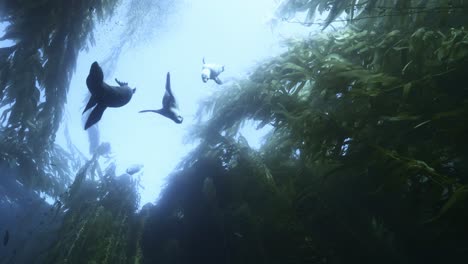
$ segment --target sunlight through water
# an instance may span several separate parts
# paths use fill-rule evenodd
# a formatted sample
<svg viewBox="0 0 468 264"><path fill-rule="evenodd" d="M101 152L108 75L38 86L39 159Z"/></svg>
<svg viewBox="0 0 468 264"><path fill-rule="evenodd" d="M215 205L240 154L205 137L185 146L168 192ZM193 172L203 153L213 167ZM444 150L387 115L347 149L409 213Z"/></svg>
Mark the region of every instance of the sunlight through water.
<svg viewBox="0 0 468 264"><path fill-rule="evenodd" d="M136 92L130 102L124 107L107 109L98 124L101 142L109 142L117 165L116 175L124 173L127 168L135 164L143 164L143 173L141 177L140 206L156 200L167 176L173 171L181 160L195 145L185 144L183 138L187 137L200 101L223 87L212 82L202 83L200 76L203 56L208 61L225 65L225 71L221 76L227 86L230 82L248 74L255 64L272 55L277 54L282 50L281 41L286 37L305 32L303 28L293 24L273 29L269 20L273 15L277 3L273 0L251 1L227 1L204 0L200 1L184 1L158 25L148 38L125 48L115 64L115 69L107 69L103 66L105 82L112 83L114 78L128 83L131 88L136 87ZM83 128L82 112L88 92L85 82L91 64L95 61L102 62L112 51L112 45L121 33L124 19L117 16L96 29L96 45L79 56L76 72L71 82L64 123L57 136L59 144L65 145L64 129L67 125L72 139L82 153L87 154L89 147L87 133ZM178 101L184 121L180 126L161 116L149 113L142 114L137 112L144 109L158 109L161 105L161 99L164 93L165 77L167 72L171 73L172 90ZM254 148L258 148L262 136L267 132L268 128L258 131L248 125L240 131Z"/></svg>

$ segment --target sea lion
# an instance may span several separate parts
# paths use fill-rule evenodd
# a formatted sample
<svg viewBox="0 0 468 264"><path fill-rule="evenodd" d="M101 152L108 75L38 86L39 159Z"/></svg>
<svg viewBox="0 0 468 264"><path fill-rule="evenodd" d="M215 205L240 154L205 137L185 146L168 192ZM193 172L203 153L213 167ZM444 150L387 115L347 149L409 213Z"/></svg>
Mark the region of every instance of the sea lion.
<svg viewBox="0 0 468 264"><path fill-rule="evenodd" d="M179 110L178 105L174 96L171 90L170 75L168 71L166 78L166 82L165 93L163 97L162 104L164 106L160 109L156 110L145 110L139 111L139 113L150 112L152 112L160 114L172 120L176 123L179 124L183 122L183 117L179 115Z"/></svg>
<svg viewBox="0 0 468 264"><path fill-rule="evenodd" d="M203 65L201 73L201 77L203 82L205 83L210 79L214 80L218 85L222 84L222 82L219 78L218 75L224 71L224 65L214 64L209 64L205 63L205 59L203 58L202 63L203 61Z"/></svg>
<svg viewBox="0 0 468 264"><path fill-rule="evenodd" d="M119 86L111 86L104 82L104 75L102 70L98 63L94 62L91 66L89 74L86 80L87 86L91 94L91 96L83 112L83 114L89 109L95 106L88 118L85 125L85 130L98 122L101 118L104 112L107 107L120 107L126 105L131 99L137 88L130 88L127 83L115 79L115 80Z"/></svg>

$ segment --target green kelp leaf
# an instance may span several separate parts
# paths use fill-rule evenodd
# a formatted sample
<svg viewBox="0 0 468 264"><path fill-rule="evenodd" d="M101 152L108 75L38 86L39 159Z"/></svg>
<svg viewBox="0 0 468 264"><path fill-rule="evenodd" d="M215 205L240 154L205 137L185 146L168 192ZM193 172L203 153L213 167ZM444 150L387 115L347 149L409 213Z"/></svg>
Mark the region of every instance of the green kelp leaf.
<svg viewBox="0 0 468 264"><path fill-rule="evenodd" d="M282 75L282 78L296 81L297 82L304 80L305 77L306 79L306 74L302 72L292 72L294 73L290 73Z"/></svg>
<svg viewBox="0 0 468 264"><path fill-rule="evenodd" d="M435 114L433 117L434 120L453 117L459 116L463 116L465 112L465 110L461 108L456 110L443 112Z"/></svg>
<svg viewBox="0 0 468 264"><path fill-rule="evenodd" d="M310 24L314 22L316 10L319 3L319 1L310 1L307 6L308 10L307 15L304 22L307 24Z"/></svg>
<svg viewBox="0 0 468 264"><path fill-rule="evenodd" d="M414 129L418 128L427 124L430 122L431 122L431 120L427 120L423 122L418 124L419 125L414 126Z"/></svg>
<svg viewBox="0 0 468 264"><path fill-rule="evenodd" d="M345 60L341 55L334 53L327 55L324 59L324 61L333 61L344 62Z"/></svg>
<svg viewBox="0 0 468 264"><path fill-rule="evenodd" d="M458 209L466 207L468 203L468 185L464 185L455 190L455 191L449 199L444 205L437 216L429 221L433 221L438 219L442 217L451 211L458 208Z"/></svg>
<svg viewBox="0 0 468 264"><path fill-rule="evenodd" d="M416 120L420 119L420 116L411 115L407 113L403 113L397 116L383 116L382 115L381 120L394 122L403 121L409 121Z"/></svg>
<svg viewBox="0 0 468 264"><path fill-rule="evenodd" d="M302 71L306 70L302 67L294 63L290 62L286 62L286 63L283 64L285 65L282 65L283 70L288 70L298 71Z"/></svg>
<svg viewBox="0 0 468 264"><path fill-rule="evenodd" d="M407 99L411 89L412 84L410 83L408 83L404 85L403 88L403 93L402 95L404 100L406 100Z"/></svg>

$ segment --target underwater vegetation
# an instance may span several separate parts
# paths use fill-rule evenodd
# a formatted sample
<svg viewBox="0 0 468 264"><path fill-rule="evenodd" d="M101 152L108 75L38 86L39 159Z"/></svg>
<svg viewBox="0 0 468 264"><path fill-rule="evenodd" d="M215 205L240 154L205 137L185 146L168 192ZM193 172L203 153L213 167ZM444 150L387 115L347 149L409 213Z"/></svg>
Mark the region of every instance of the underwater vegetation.
<svg viewBox="0 0 468 264"><path fill-rule="evenodd" d="M87 175L92 172L91 168L99 160L97 155L80 169L68 192L59 200L60 206L63 211L63 222L59 231L59 238L53 246L48 251L42 263L135 263L134 258L138 257L137 251L134 240L138 240L137 236L133 238L133 233L137 233L138 219L135 213L139 200L137 189L137 182L128 174L124 174L117 177L114 172L115 164L111 163L101 176L98 184Z"/></svg>
<svg viewBox="0 0 468 264"><path fill-rule="evenodd" d="M14 42L13 46L0 48L0 96L2 112L1 119L0 147L3 151L0 159L13 165L18 164L23 171L21 181L40 190L57 196L64 191L64 186L70 183L71 167L69 163L72 159L61 147L54 143L56 133L62 120L67 93L79 51L88 46L88 41L93 39L92 32L96 21L103 19L116 8L117 1L89 1L75 1L71 4L63 1L0 1L0 20L9 24L0 40L9 40Z"/></svg>
<svg viewBox="0 0 468 264"><path fill-rule="evenodd" d="M0 49L0 86L2 107L6 107L1 133L1 163L20 168L18 179L34 190L45 190L57 199L53 209L61 220L54 232L54 241L37 263L464 263L468 250L468 151L464 143L468 134L468 91L465 77L468 66L468 3L464 1L311 0L307 1L288 0L281 4L277 14L281 20L289 21L305 13L304 27L319 23L325 30L305 38L286 42L287 51L259 64L249 77L225 86L200 106L198 123L194 125L190 138L201 142L169 177L168 183L156 205L146 205L138 212L138 182L128 174L116 177L112 160L102 173L99 163L109 151L109 144L97 144L92 159L86 161L71 147L65 151L53 144L66 94L67 78L53 81L47 78L65 78L53 67L46 71L43 64L24 63L25 54L47 54L47 47L20 25L30 20L15 20L15 12L39 12L46 2L56 9L62 5L56 1L31 2L23 6L15 6L10 2L0 1L1 18L12 22L3 39L18 38L15 46ZM252 149L239 131L246 121L255 121L259 128L272 127L259 150ZM46 101L39 107L39 99L30 107L31 94L37 93L36 79L45 93ZM93 5L98 14L111 13L115 3L103 0L103 5ZM329 12L323 23L315 21L316 12ZM52 21L43 36L51 37L57 24ZM334 22L345 20L346 26L333 30ZM82 47L68 37L70 44L59 47ZM37 65L38 71L15 67ZM10 230L8 247L16 235ZM54 19L63 16L59 8ZM58 65L69 60L56 60Z"/></svg>
<svg viewBox="0 0 468 264"><path fill-rule="evenodd" d="M466 222L467 218L467 150L462 143L468 131L467 119L468 103L464 74L468 61L468 33L465 28L467 7L453 3L454 9L438 1L353 1L285 1L282 12L309 11L309 21L316 10L330 11L324 27L337 18L346 17L350 23L340 30L331 30L287 43L288 51L259 65L249 78L224 88L202 105L199 115L210 114L210 119L195 126L191 135L202 142L170 178L170 182L148 218L143 238L143 250L146 263L459 263L466 257L468 245ZM257 122L259 128L270 125L272 129L259 151L251 149L238 130L248 119Z"/></svg>

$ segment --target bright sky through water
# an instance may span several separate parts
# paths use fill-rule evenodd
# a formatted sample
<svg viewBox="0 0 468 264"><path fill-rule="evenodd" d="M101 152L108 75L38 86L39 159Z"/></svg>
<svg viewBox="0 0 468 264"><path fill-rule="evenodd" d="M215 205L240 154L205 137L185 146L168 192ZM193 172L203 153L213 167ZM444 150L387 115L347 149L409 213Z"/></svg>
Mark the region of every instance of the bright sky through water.
<svg viewBox="0 0 468 264"><path fill-rule="evenodd" d="M101 142L109 142L117 165L117 175L122 174L129 165L138 164L144 165L140 184L145 188L140 190L141 199L140 206L156 200L165 182L165 178L173 171L181 160L195 145L184 144L196 113L199 101L219 89L225 88L211 81L203 83L200 76L203 56L207 62L225 64L225 72L219 76L226 83L235 78L246 76L256 63L267 57L280 53L282 39L310 31L296 24L284 24L273 31L268 21L273 15L278 0L238 0L234 1L222 0L184 0L172 13L161 26L155 26L156 33L141 45L126 50L121 54L114 72L109 76L104 76L106 82L115 86L114 78L128 83L131 88L138 88L131 101L122 108L107 108L98 124ZM96 35L96 45L87 52L83 51L79 56L75 74L72 79L66 106L65 118L57 135L58 144L64 145L63 129L67 123L73 142L81 152L89 156L89 146L87 133L83 128L82 114L88 92L85 82L91 63L95 61L102 62L111 52L112 44L119 37L117 28L122 26L118 17L106 23L99 25L96 32L104 32ZM168 70L171 74L172 89L177 99L184 121L181 125L159 115L151 113L137 113L142 109L160 109L165 83L165 77ZM241 131L252 147L258 148L261 139L267 131L256 131L251 124L245 126Z"/></svg>

